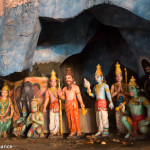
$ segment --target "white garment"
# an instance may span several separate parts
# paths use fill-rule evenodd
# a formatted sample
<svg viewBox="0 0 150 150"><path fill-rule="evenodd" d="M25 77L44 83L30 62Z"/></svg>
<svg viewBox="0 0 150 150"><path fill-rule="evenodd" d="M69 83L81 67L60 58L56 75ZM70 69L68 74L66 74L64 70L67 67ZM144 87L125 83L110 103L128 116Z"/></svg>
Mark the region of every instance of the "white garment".
<svg viewBox="0 0 150 150"><path fill-rule="evenodd" d="M96 111L96 119L98 130L98 131L103 132L103 131L106 127L107 130L109 127L108 115L108 111L105 111L101 109L101 111Z"/></svg>
<svg viewBox="0 0 150 150"><path fill-rule="evenodd" d="M60 129L60 123L59 120L60 122L59 117L59 111L58 113L54 113L53 110L54 109L51 109L49 115L50 118L49 129L51 133L56 134Z"/></svg>

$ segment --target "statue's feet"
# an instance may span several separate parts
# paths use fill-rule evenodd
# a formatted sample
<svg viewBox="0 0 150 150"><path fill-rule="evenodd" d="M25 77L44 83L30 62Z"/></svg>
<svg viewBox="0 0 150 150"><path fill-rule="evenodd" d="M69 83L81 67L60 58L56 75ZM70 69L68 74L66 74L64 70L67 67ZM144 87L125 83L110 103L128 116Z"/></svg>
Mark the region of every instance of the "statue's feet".
<svg viewBox="0 0 150 150"><path fill-rule="evenodd" d="M42 134L41 132L40 137L40 138L44 138L45 137L43 132Z"/></svg>
<svg viewBox="0 0 150 150"><path fill-rule="evenodd" d="M76 132L72 132L69 134L69 138L70 137L74 136Z"/></svg>
<svg viewBox="0 0 150 150"><path fill-rule="evenodd" d="M56 135L59 136L60 136L60 132L57 132Z"/></svg>
<svg viewBox="0 0 150 150"><path fill-rule="evenodd" d="M81 131L77 131L77 136L81 136Z"/></svg>
<svg viewBox="0 0 150 150"><path fill-rule="evenodd" d="M125 137L126 139L129 138L132 133L133 132L128 132L130 133L127 133Z"/></svg>
<svg viewBox="0 0 150 150"><path fill-rule="evenodd" d="M134 131L130 136L134 138L136 138L138 135L137 131Z"/></svg>
<svg viewBox="0 0 150 150"><path fill-rule="evenodd" d="M118 136L122 135L121 134L121 132L119 131L115 134Z"/></svg>
<svg viewBox="0 0 150 150"><path fill-rule="evenodd" d="M8 136L6 131L4 131L3 136L5 138L9 137Z"/></svg>
<svg viewBox="0 0 150 150"><path fill-rule="evenodd" d="M48 137L49 138L53 137L54 135L55 134L51 132Z"/></svg>
<svg viewBox="0 0 150 150"><path fill-rule="evenodd" d="M99 131L95 134L95 137L99 136L103 133L100 131Z"/></svg>
<svg viewBox="0 0 150 150"><path fill-rule="evenodd" d="M107 131L103 132L102 136L104 137L108 137L109 136L109 132L105 132Z"/></svg>

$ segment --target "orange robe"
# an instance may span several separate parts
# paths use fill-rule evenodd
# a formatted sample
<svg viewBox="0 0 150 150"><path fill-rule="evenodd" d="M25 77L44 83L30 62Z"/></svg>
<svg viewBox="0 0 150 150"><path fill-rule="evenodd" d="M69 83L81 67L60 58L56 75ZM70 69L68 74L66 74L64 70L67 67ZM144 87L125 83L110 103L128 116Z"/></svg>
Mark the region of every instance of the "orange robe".
<svg viewBox="0 0 150 150"><path fill-rule="evenodd" d="M69 130L70 128L71 132L75 132L80 131L80 127L79 114L79 110L78 103L76 99L72 100L67 100L65 103L65 107L66 113L68 120Z"/></svg>

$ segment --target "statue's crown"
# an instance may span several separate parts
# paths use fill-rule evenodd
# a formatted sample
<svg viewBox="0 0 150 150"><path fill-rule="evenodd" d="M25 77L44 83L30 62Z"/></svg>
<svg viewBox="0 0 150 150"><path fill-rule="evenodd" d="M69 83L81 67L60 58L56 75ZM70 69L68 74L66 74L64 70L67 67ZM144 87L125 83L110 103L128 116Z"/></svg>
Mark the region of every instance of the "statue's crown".
<svg viewBox="0 0 150 150"><path fill-rule="evenodd" d="M37 97L36 99L35 95L31 102L31 105L37 105L38 106L39 105L39 101Z"/></svg>
<svg viewBox="0 0 150 150"><path fill-rule="evenodd" d="M103 76L102 69L101 71L101 67L98 63L97 67L97 71L96 69L95 75L98 75Z"/></svg>
<svg viewBox="0 0 150 150"><path fill-rule="evenodd" d="M52 70L50 80L57 80L56 74L54 70Z"/></svg>
<svg viewBox="0 0 150 150"><path fill-rule="evenodd" d="M5 81L3 88L2 86L2 91L9 91L9 87L7 83Z"/></svg>
<svg viewBox="0 0 150 150"><path fill-rule="evenodd" d="M136 79L132 76L129 83L129 86L135 86L136 87L137 86Z"/></svg>
<svg viewBox="0 0 150 150"><path fill-rule="evenodd" d="M120 65L117 61L116 65L116 69L115 72L116 76L118 74L122 74L122 71L120 67Z"/></svg>

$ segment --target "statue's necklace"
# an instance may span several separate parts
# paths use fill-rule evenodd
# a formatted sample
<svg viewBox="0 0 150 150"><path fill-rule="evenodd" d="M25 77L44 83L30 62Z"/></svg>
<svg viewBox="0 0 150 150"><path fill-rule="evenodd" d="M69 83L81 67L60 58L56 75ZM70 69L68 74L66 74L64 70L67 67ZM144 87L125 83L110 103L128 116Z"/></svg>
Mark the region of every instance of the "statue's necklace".
<svg viewBox="0 0 150 150"><path fill-rule="evenodd" d="M49 90L53 93L56 98L57 96L57 88L49 88Z"/></svg>
<svg viewBox="0 0 150 150"><path fill-rule="evenodd" d="M101 85L96 85L96 93L98 97L100 89L104 83L99 84Z"/></svg>
<svg viewBox="0 0 150 150"><path fill-rule="evenodd" d="M1 99L1 103L2 107L1 111L2 115L4 112L5 106L8 104L6 99L4 100ZM4 102L4 103L3 104L3 102Z"/></svg>
<svg viewBox="0 0 150 150"><path fill-rule="evenodd" d="M140 101L136 101L139 99L139 95L138 97L132 99L132 103L140 105L142 103Z"/></svg>

